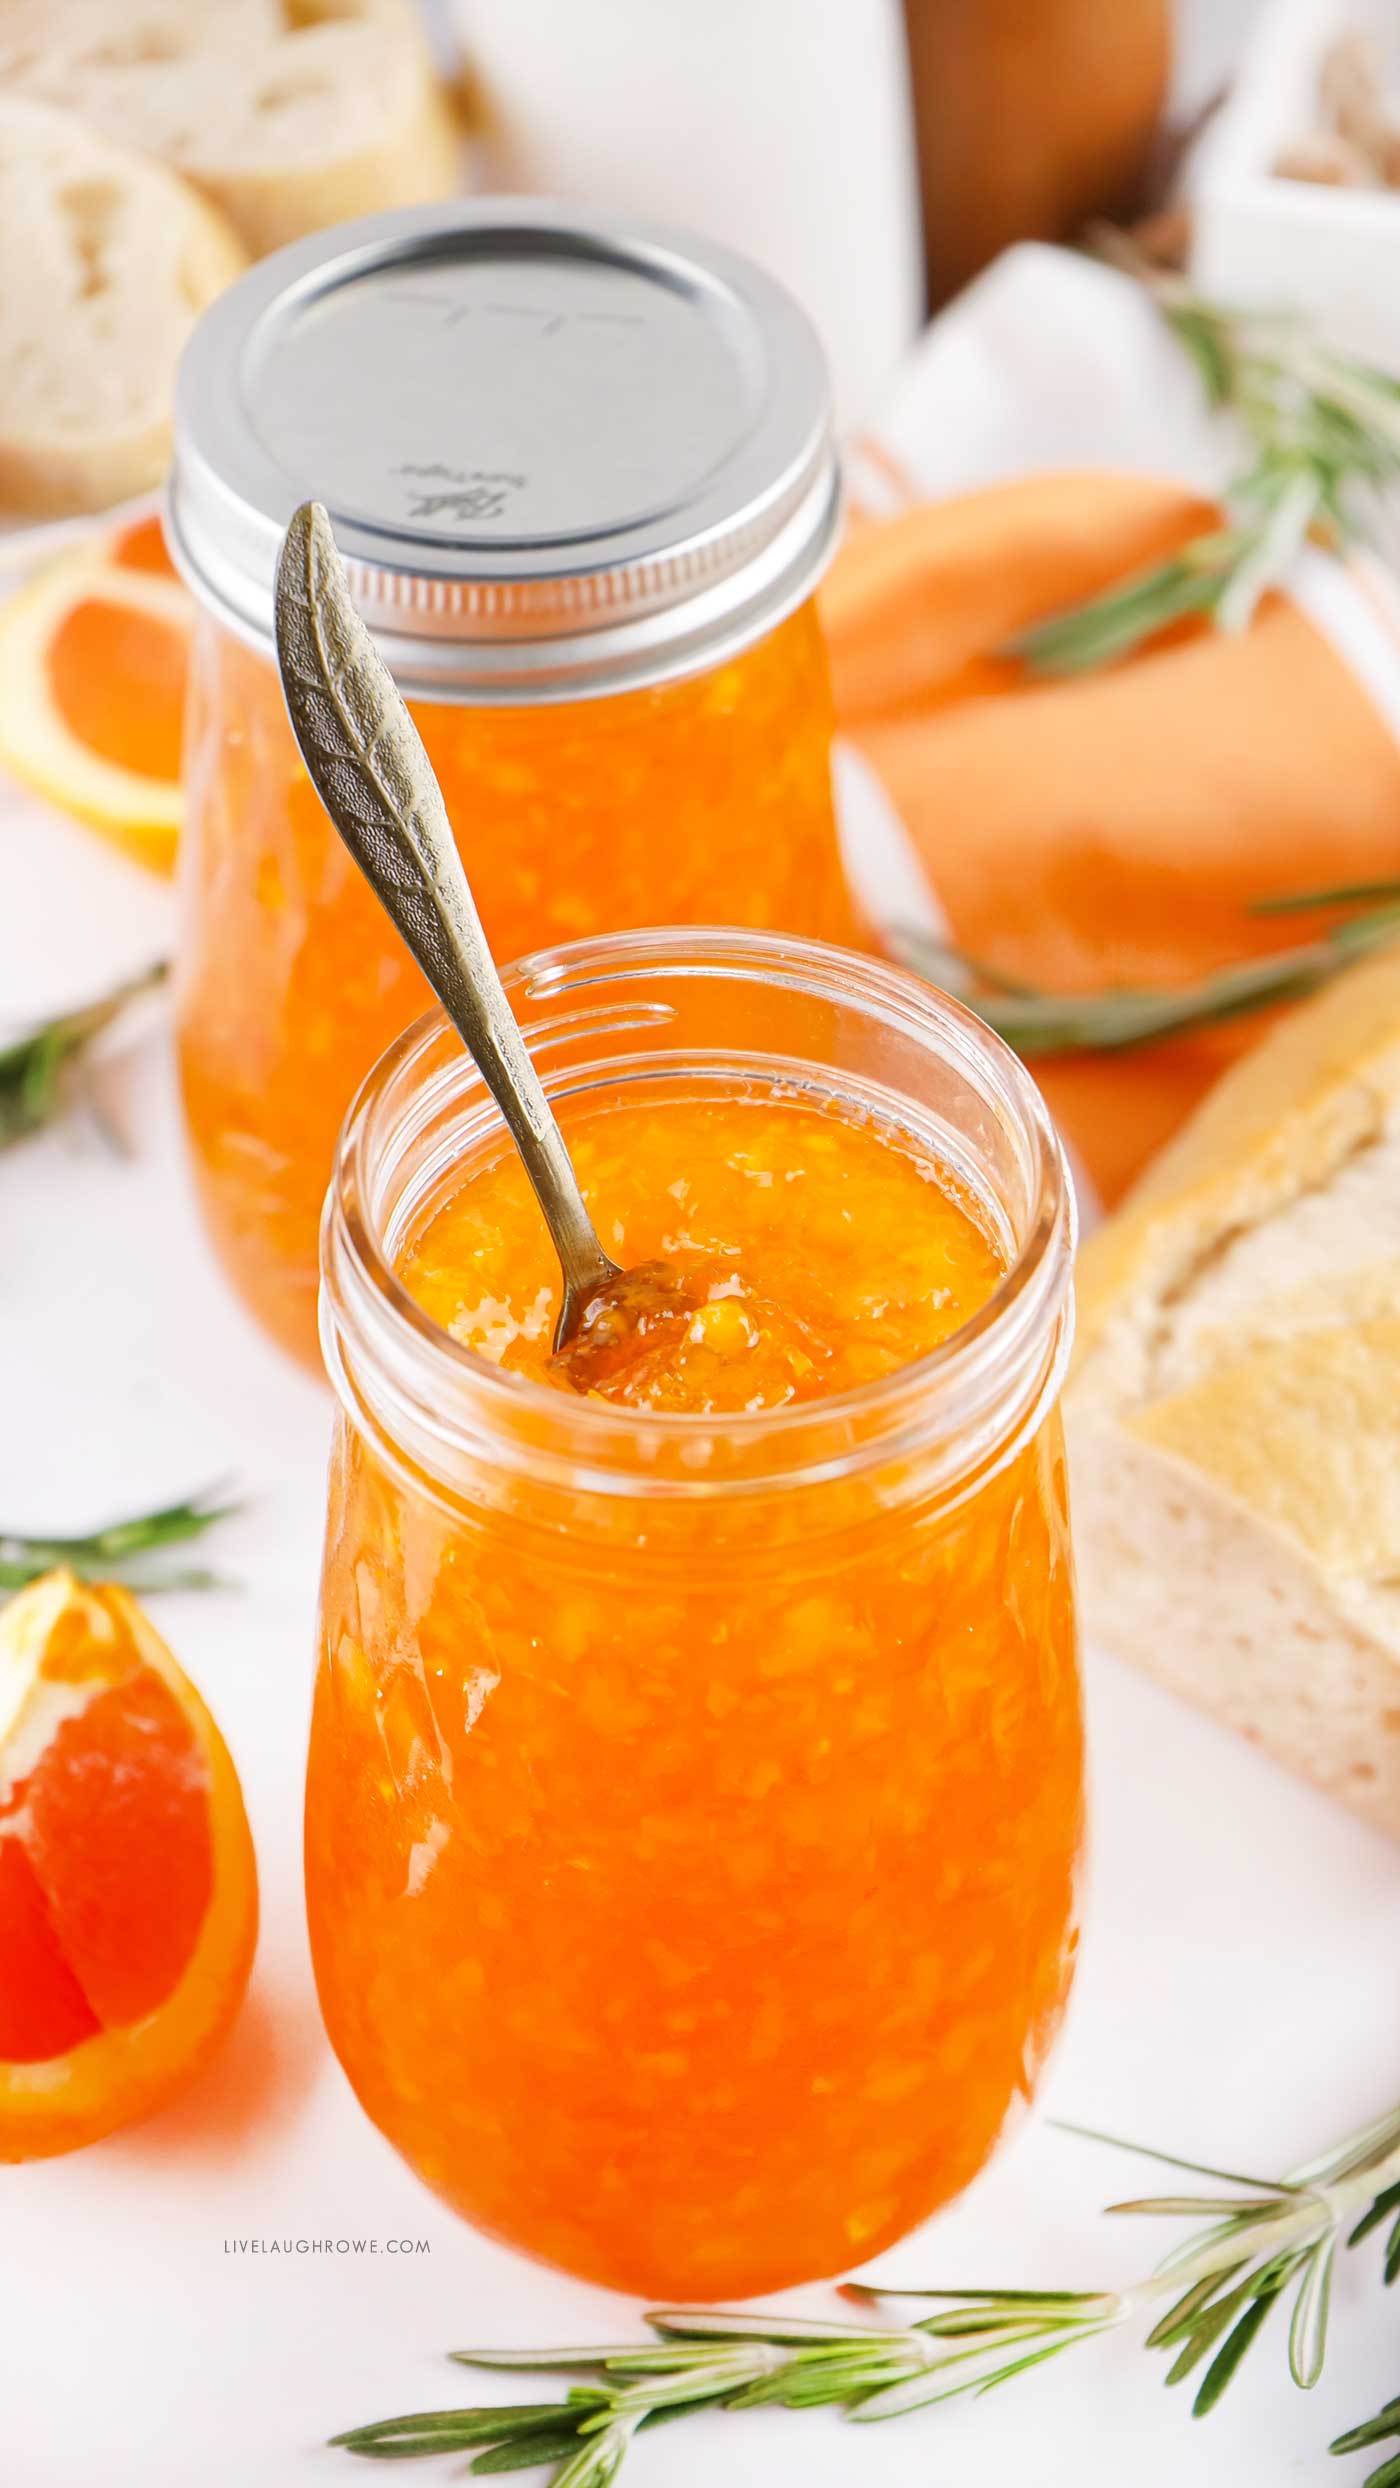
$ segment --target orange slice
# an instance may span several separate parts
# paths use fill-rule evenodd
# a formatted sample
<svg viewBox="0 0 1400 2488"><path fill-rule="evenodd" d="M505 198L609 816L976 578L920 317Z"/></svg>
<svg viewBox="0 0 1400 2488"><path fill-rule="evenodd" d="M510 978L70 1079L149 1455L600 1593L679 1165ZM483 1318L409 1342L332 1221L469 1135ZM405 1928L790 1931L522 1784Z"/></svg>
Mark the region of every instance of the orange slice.
<svg viewBox="0 0 1400 2488"><path fill-rule="evenodd" d="M257 1928L257 1886L252 1845L236 1772L219 1731L199 1696L129 1593L114 1585L87 1587L58 1570L27 1588L0 1612L0 2161L42 2157L79 2147L151 2111L187 2085L220 2042L238 2010L251 1965Z"/></svg>
<svg viewBox="0 0 1400 2488"><path fill-rule="evenodd" d="M167 558L156 516L72 548L44 567L0 609L0 765L51 801L96 828L145 865L168 873L173 867L182 807L180 775L181 724L193 603Z"/></svg>

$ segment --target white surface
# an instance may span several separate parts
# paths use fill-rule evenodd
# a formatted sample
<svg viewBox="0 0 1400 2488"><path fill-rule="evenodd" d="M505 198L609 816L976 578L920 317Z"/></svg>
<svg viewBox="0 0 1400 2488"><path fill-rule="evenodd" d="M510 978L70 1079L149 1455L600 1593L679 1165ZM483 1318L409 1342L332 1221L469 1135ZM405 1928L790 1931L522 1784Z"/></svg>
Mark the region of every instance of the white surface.
<svg viewBox="0 0 1400 2488"><path fill-rule="evenodd" d="M1392 0L1273 0L1254 27L1246 59L1230 102L1203 141L1191 182L1195 211L1192 269L1200 288L1224 299L1271 309L1282 304L1311 318L1333 344L1400 371L1400 295L1394 280L1400 245L1400 193L1354 189L1276 178L1272 168L1282 150L1315 134L1319 126L1318 79L1324 56L1336 38L1357 30L1373 33L1392 76L1400 67L1400 22Z"/></svg>
<svg viewBox="0 0 1400 2488"><path fill-rule="evenodd" d="M183 1187L165 1049L156 1034L103 1075L141 1148L123 1164L78 1125L0 1158L0 1524L70 1529L230 1474L253 1500L210 1551L243 1585L237 1596L162 1601L157 1619L217 1709L244 1777L260 1857L265 1927L249 2003L222 2059L196 2094L144 2127L69 2160L0 2172L0 2480L14 2488L302 2488L374 2476L322 2448L333 2428L395 2410L492 2395L437 2354L459 2344L633 2336L637 2311L487 2246L437 2208L363 2119L321 2038L306 1956L300 1896L299 1816L327 1407L322 1393L279 1361L235 1311L208 1261ZM1400 2094L1400 1854L1144 1683L1101 1660L1089 1668L1095 1835L1084 1966L1043 2106L1182 2150L1272 2167L1308 2153ZM1092 2347L988 2400L860 2433L827 2414L688 2422L641 2444L622 2477L664 2488L982 2488L1355 2488L1367 2465L1329 2460L1326 2440L1400 2386L1394 2307L1378 2291L1374 2245L1343 2263L1328 2374L1306 2400L1285 2382L1281 2335L1264 2336L1220 2411L1201 2428L1126 2337ZM1142 2226L1097 2221L1097 2205L1155 2182L1148 2169L1054 2134L1038 2116L969 2197L879 2267L887 2279L1094 2285L1133 2277L1166 2241ZM168 943L165 892L54 817L0 803L0 1011L20 1019L86 995ZM229 2241L296 2237L427 2238L427 2257L238 2258ZM1244 0L1190 0L1186 17L1216 47ZM404 2476L458 2481L462 2465L439 2462Z"/></svg>
<svg viewBox="0 0 1400 2488"><path fill-rule="evenodd" d="M1204 108L1231 79L1244 42L1270 0L1175 0L1176 46L1171 102L1172 111L1186 118Z"/></svg>
<svg viewBox="0 0 1400 2488"><path fill-rule="evenodd" d="M792 289L817 324L831 361L838 420L845 429L867 417L917 331L924 294L917 189L900 0L707 0L702 9L665 0L524 0L455 0L455 18L489 115L481 152L482 177L489 188L538 192L683 225L761 260Z"/></svg>
<svg viewBox="0 0 1400 2488"><path fill-rule="evenodd" d="M265 1926L250 2000L223 2058L196 2093L144 2127L66 2160L0 2171L0 2476L13 2488L307 2488L358 2474L322 2440L353 2420L476 2397L477 2386L438 2354L462 2343L571 2341L634 2334L637 2309L531 2266L460 2227L426 2195L364 2120L321 2038L305 1951L298 1824L328 1403L242 1320L209 1263L183 1187L165 1044L157 1029L103 1075L140 1148L124 1163L77 1123L0 1159L0 1521L67 1529L232 1476L251 1501L214 1550L241 1591L160 1602L159 1621L218 1712L244 1777L261 1865ZM1057 2112L1178 2149L1270 2169L1310 2152L1400 2094L1400 1854L1150 1687L1103 1661L1089 1669L1095 1832L1084 1969L1045 2100ZM829 2414L691 2422L642 2443L623 2477L669 2488L747 2488L1024 2488L1348 2488L1363 2472L1328 2460L1327 2438L1399 2386L1394 2306L1381 2298L1374 2245L1345 2261L1329 2372L1309 2401L1285 2382L1281 2337L1264 2338L1219 2414L1201 2428L1128 2338L1093 2347L987 2401L859 2433ZM969 2197L880 2266L888 2279L1088 2285L1133 2277L1166 2242L1143 2225L1096 2220L1098 2205L1153 2181L1142 2167L1056 2134L1038 2118ZM167 940L165 893L55 817L0 808L0 997L18 1015L61 1004L147 958ZM231 2240L427 2238L428 2256L239 2258ZM414 2474L428 2482L465 2476L445 2463Z"/></svg>

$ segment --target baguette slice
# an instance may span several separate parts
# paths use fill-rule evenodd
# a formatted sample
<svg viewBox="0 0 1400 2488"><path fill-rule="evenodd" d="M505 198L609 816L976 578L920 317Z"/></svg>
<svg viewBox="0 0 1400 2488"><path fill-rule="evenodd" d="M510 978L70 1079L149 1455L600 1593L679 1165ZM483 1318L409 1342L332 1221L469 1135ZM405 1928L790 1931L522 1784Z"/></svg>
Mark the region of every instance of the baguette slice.
<svg viewBox="0 0 1400 2488"><path fill-rule="evenodd" d="M224 212L254 256L343 218L450 195L461 183L461 142L445 90L435 75L413 0L4 0L0 12L0 88L78 111L99 131L167 162Z"/></svg>
<svg viewBox="0 0 1400 2488"><path fill-rule="evenodd" d="M0 468L0 512L38 515L97 510L157 484L168 462L174 375L179 353L200 311L245 265L243 248L222 217L166 169L102 138L72 115L0 95Z"/></svg>
<svg viewBox="0 0 1400 2488"><path fill-rule="evenodd" d="M1400 1837L1400 950L1359 966L1300 1009L1228 1075L1080 1258L1078 1352L1066 1400L1078 1556L1087 1626L1094 1636L1244 1733L1394 1836Z"/></svg>

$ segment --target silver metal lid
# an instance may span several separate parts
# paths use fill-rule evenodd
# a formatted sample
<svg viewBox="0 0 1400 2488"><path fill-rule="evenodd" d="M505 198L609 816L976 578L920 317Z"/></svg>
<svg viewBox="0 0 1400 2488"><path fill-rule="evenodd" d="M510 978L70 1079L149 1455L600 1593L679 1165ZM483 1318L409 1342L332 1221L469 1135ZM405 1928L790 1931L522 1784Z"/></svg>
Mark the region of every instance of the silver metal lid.
<svg viewBox="0 0 1400 2488"><path fill-rule="evenodd" d="M429 698L494 704L577 698L635 687L713 664L773 626L813 588L835 539L839 495L825 358L809 320L780 284L738 255L665 228L608 222L546 201L486 199L364 218L279 251L253 268L204 314L182 358L167 523L173 554L190 585L226 625L270 653L276 552L294 507L313 496L327 506L359 606L403 688Z"/></svg>

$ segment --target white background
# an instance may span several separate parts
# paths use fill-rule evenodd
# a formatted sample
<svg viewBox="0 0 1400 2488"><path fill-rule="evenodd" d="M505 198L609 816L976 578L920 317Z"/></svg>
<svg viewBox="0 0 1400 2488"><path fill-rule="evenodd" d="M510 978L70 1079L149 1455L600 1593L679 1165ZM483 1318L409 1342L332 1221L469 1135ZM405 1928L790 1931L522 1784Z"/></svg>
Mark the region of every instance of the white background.
<svg viewBox="0 0 1400 2488"><path fill-rule="evenodd" d="M362 2118L319 2033L300 1907L299 1819L327 1405L322 1391L281 1363L231 1304L206 1256L183 1183L163 1026L157 1013L103 1072L103 1093L134 1138L123 1161L81 1120L0 1160L0 1526L69 1529L231 1477L250 1500L211 1550L238 1591L160 1602L158 1621L216 1709L243 1774L261 1866L265 1928L249 2003L220 2062L196 2093L145 2127L68 2160L0 2172L0 2479L10 2488L303 2488L356 2475L322 2440L353 2420L476 2396L477 2386L439 2353L472 2343L632 2336L638 2311L483 2243L437 2208ZM1148 1685L1090 1656L1095 1852L1084 1967L1043 2103L1051 2112L1266 2173L1307 2155L1400 2095L1400 1854ZM1344 2263L1327 2375L1307 2399L1285 2381L1282 2329L1260 2341L1222 2408L1202 2426L1127 2336L1088 2349L984 2402L861 2432L826 2414L690 2422L642 2443L624 2475L663 2488L762 2488L799 2479L813 2488L1287 2488L1349 2488L1366 2466L1328 2460L1327 2438L1400 2388L1400 2310L1381 2296L1374 2242ZM1132 2279L1169 2241L1141 2224L1097 2219L1101 2203L1157 2185L1149 2168L1057 2134L1039 2117L965 2200L878 2267L891 2282L1105 2285ZM167 893L37 805L0 805L0 1003L17 1020L86 995L168 947ZM232 2241L303 2236L429 2240L426 2257L239 2259ZM1220 50L1225 7L1198 0L1193 14Z"/></svg>

